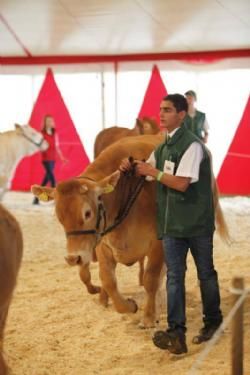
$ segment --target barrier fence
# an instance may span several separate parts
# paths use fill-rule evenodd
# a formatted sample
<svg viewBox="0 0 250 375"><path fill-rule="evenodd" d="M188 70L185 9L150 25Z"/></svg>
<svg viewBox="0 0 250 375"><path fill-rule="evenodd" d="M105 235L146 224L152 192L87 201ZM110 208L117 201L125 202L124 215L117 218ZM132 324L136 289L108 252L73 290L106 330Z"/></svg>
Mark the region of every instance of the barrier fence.
<svg viewBox="0 0 250 375"><path fill-rule="evenodd" d="M243 317L244 303L245 300L250 293L250 288L244 290L244 279L239 277L232 279L232 288L229 289L232 294L232 307L229 313L226 317L223 322L217 330L211 340L207 343L205 347L188 371L186 375L199 375L201 365L221 336L223 332L228 326L232 321L231 361L231 375L243 375L244 371L243 363L244 343Z"/></svg>

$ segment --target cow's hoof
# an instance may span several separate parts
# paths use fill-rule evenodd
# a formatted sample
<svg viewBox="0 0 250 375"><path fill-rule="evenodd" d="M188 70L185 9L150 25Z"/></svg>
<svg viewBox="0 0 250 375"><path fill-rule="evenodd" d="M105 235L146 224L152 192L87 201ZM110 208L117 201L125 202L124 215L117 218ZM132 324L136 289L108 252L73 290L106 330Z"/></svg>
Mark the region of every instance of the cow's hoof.
<svg viewBox="0 0 250 375"><path fill-rule="evenodd" d="M101 292L101 287L97 286L91 285L92 286L88 288L88 292L91 294L96 294Z"/></svg>
<svg viewBox="0 0 250 375"><path fill-rule="evenodd" d="M151 318L149 317L144 317L143 320L142 319L138 325L139 328L142 329L148 329L157 327L159 323L159 320L155 320L152 316Z"/></svg>
<svg viewBox="0 0 250 375"><path fill-rule="evenodd" d="M132 306L132 310L131 308L132 311L130 312L135 313L138 311L138 306L134 300L130 298L128 298L127 300Z"/></svg>
<svg viewBox="0 0 250 375"><path fill-rule="evenodd" d="M105 290L102 287L100 291L99 301L102 306L107 307L108 305L109 297Z"/></svg>
<svg viewBox="0 0 250 375"><path fill-rule="evenodd" d="M141 329L146 329L155 328L156 326L157 325L153 322L151 321L143 322L145 321L141 322L138 324L138 327Z"/></svg>

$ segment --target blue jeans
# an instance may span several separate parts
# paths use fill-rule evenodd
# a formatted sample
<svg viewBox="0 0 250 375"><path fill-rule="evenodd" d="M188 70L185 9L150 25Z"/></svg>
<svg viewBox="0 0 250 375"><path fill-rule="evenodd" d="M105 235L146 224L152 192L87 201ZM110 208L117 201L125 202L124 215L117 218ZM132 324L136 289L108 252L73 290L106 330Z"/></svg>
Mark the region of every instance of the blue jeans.
<svg viewBox="0 0 250 375"><path fill-rule="evenodd" d="M218 326L222 321L222 316L220 308L220 297L217 273L214 268L213 259L213 235L187 238L176 238L165 235L163 238L163 243L164 257L167 268L167 315L167 319L169 328L175 329L179 329L186 331L185 293L185 285L186 259L189 248L192 255L196 266L198 278L200 282L200 287L203 310L203 320L205 326L213 325Z"/></svg>
<svg viewBox="0 0 250 375"><path fill-rule="evenodd" d="M54 173L55 161L51 160L47 161L42 161L42 163L46 172L42 182L41 184L42 186L46 186L49 181L51 185L53 187L55 187L56 182L55 180Z"/></svg>

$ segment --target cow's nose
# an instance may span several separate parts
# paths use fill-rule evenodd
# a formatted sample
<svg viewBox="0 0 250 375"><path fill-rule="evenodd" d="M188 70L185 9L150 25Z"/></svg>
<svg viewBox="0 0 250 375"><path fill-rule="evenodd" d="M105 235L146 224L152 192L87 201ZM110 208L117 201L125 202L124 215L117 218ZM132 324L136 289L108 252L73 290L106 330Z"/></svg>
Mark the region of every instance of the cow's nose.
<svg viewBox="0 0 250 375"><path fill-rule="evenodd" d="M71 266L73 266L77 265L81 263L81 257L79 255L75 256L74 255L70 255L70 256L65 257L66 262Z"/></svg>

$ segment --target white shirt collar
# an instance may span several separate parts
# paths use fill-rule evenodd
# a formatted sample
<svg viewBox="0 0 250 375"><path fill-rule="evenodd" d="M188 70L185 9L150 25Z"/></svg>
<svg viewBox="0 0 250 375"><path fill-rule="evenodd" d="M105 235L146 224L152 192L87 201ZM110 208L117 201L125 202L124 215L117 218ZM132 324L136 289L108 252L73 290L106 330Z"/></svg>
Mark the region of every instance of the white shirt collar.
<svg viewBox="0 0 250 375"><path fill-rule="evenodd" d="M176 128L172 131L173 132L168 133L168 135L171 139L172 137L175 133L180 127Z"/></svg>

